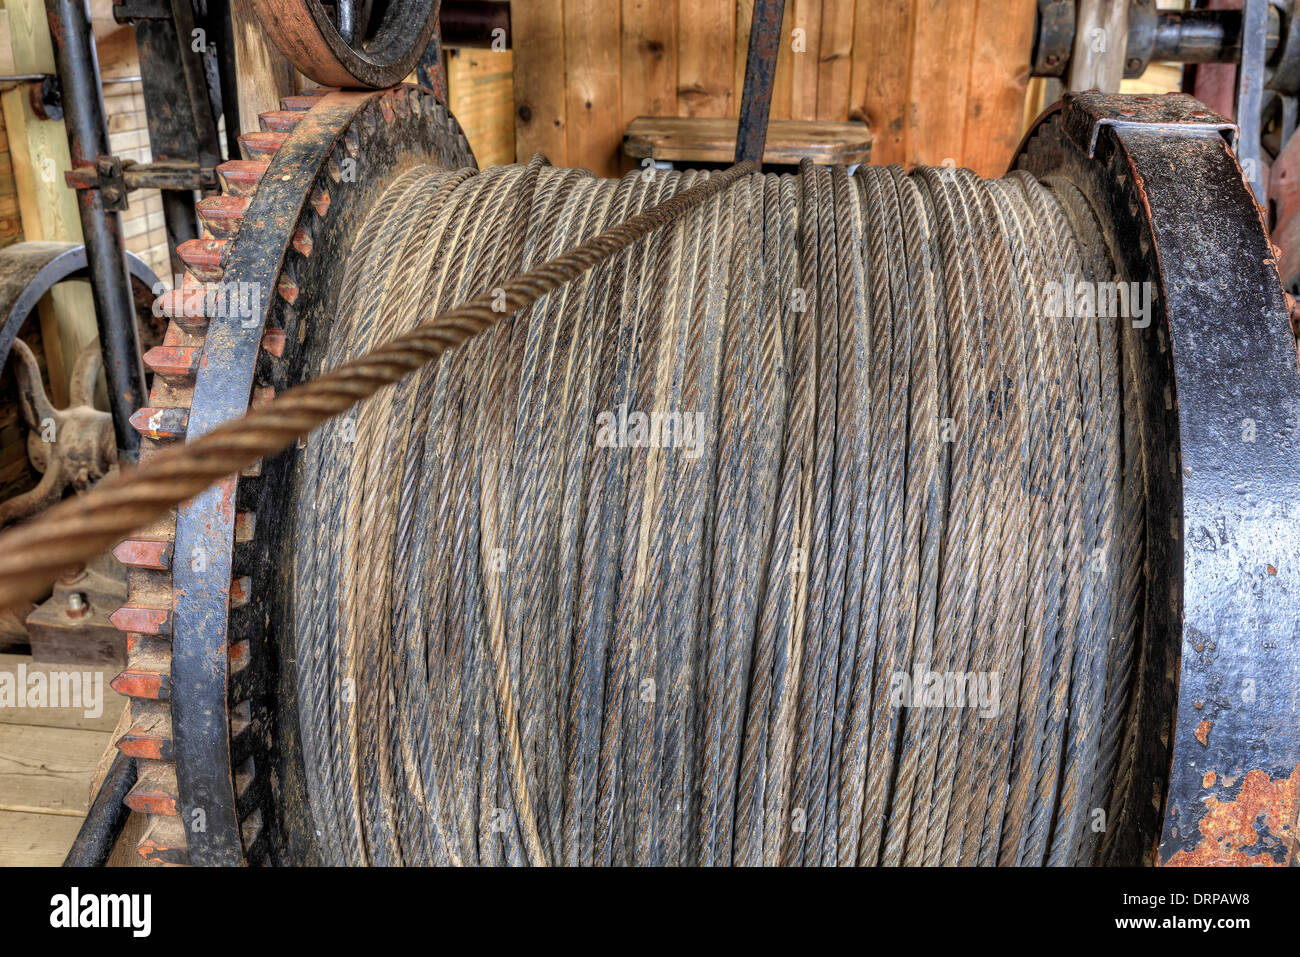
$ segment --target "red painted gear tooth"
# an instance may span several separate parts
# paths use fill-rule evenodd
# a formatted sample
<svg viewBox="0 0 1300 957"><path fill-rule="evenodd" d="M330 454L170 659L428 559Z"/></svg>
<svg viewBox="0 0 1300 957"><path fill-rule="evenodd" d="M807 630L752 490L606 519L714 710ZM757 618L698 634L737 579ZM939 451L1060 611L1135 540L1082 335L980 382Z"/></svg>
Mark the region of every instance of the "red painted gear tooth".
<svg viewBox="0 0 1300 957"><path fill-rule="evenodd" d="M293 248L301 255L309 258L313 250L314 242L310 233L302 228L298 228L293 235L292 244Z"/></svg>
<svg viewBox="0 0 1300 957"><path fill-rule="evenodd" d="M331 203L330 193L327 188L322 187L313 193L311 199L311 203L318 216L325 217L328 211Z"/></svg>
<svg viewBox="0 0 1300 957"><path fill-rule="evenodd" d="M172 761L174 755L172 740L168 737L139 726L133 726L118 742L118 750L128 756L142 759Z"/></svg>
<svg viewBox="0 0 1300 957"><path fill-rule="evenodd" d="M320 101L320 97L303 93L297 95L284 97L280 101L280 106L283 111L293 111L304 112L310 109Z"/></svg>
<svg viewBox="0 0 1300 957"><path fill-rule="evenodd" d="M160 407L142 407L130 416L130 422L142 435L156 439L175 439L184 437L188 422L188 410L183 408Z"/></svg>
<svg viewBox="0 0 1300 957"><path fill-rule="evenodd" d="M169 700L170 694L170 676L158 668L144 667L128 667L118 674L110 683L110 687L115 691L128 697L162 701Z"/></svg>
<svg viewBox="0 0 1300 957"><path fill-rule="evenodd" d="M146 605L129 603L122 606L110 616L110 620L120 631L138 634L165 636L171 634L172 616L171 609Z"/></svg>
<svg viewBox="0 0 1300 957"><path fill-rule="evenodd" d="M137 848L137 852L148 864L187 864L189 860L188 846L183 824L179 817L155 817L150 820L149 825Z"/></svg>
<svg viewBox="0 0 1300 957"><path fill-rule="evenodd" d="M237 234L250 200L246 197L234 195L219 195L205 198L196 204L196 211L200 219L211 234L218 239L229 240Z"/></svg>
<svg viewBox="0 0 1300 957"><path fill-rule="evenodd" d="M128 567L164 571L171 568L173 545L172 541L135 539L122 541L113 550L114 557L123 565Z"/></svg>
<svg viewBox="0 0 1300 957"><path fill-rule="evenodd" d="M284 133L291 132L302 118L304 112L293 110L280 110L259 113L259 123L265 132Z"/></svg>
<svg viewBox="0 0 1300 957"><path fill-rule="evenodd" d="M299 294L299 288L296 282L290 277L286 275L282 275L277 283L277 291L282 298L287 302L291 304L296 301Z"/></svg>
<svg viewBox="0 0 1300 957"><path fill-rule="evenodd" d="M232 160L217 166L217 172L226 194L251 197L270 163L263 160Z"/></svg>
<svg viewBox="0 0 1300 957"><path fill-rule="evenodd" d="M150 786L138 781L124 799L124 803L133 810L152 815L178 816L178 795L156 787Z"/></svg>
<svg viewBox="0 0 1300 957"><path fill-rule="evenodd" d="M174 289L165 293L155 301L159 310L185 332L195 335L204 335L210 318L206 315L207 286L202 282L187 282L179 289Z"/></svg>
<svg viewBox="0 0 1300 957"><path fill-rule="evenodd" d="M223 257L228 240L220 238L196 238L178 244L176 248L177 255L193 273L195 277L203 282L220 282L223 276Z"/></svg>
<svg viewBox="0 0 1300 957"><path fill-rule="evenodd" d="M287 338L284 329L267 328L263 334L262 347L264 351L278 358L283 356Z"/></svg>
<svg viewBox="0 0 1300 957"><path fill-rule="evenodd" d="M143 357L144 364L153 372L168 377L192 377L197 371L202 352L201 348L165 345L152 348Z"/></svg>
<svg viewBox="0 0 1300 957"><path fill-rule="evenodd" d="M288 134L268 132L254 132L241 135L238 139L248 160L269 160L283 144Z"/></svg>

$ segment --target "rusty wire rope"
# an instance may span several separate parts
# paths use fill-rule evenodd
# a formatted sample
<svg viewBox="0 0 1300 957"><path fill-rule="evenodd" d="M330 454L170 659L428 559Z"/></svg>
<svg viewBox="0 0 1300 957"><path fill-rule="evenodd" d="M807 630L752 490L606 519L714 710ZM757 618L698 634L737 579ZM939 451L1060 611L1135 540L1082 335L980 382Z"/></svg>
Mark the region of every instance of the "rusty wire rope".
<svg viewBox="0 0 1300 957"><path fill-rule="evenodd" d="M1133 430L1137 409L1114 320L1065 318L1043 309L1047 284L1109 279L1113 272L1081 196L1020 173L995 182L952 169L802 168L798 176L672 172L605 180L536 163L473 173L414 168L373 206L349 254L322 376L194 443L0 538L0 596L11 598L82 554L105 547L172 502L309 431L288 503L294 528L287 617L297 655L299 720L311 807L324 859L333 863L554 864L1054 864L1096 861L1122 776L1143 590L1143 477ZM36 547L48 565L29 572L18 550Z"/></svg>
<svg viewBox="0 0 1300 957"><path fill-rule="evenodd" d="M799 176L748 175L657 232L313 434L296 485L292 619L300 667L300 718L312 806L326 859L334 863L547 864L1060 864L1096 860L1125 724L1141 593L1141 470L1126 435L1116 320L1063 319L1042 312L1046 284L1110 276L1079 197L1020 174L992 183L953 169L803 169ZM606 180L532 164L471 175L411 170L374 210L350 259L326 366L344 363L412 323L709 178L694 171ZM985 680L989 700L899 701L899 675Z"/></svg>

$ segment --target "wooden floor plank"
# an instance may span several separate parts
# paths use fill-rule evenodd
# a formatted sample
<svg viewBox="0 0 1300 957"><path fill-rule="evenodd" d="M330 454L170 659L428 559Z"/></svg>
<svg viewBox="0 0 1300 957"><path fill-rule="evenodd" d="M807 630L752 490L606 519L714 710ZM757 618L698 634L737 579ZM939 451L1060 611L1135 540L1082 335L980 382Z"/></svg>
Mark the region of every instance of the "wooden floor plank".
<svg viewBox="0 0 1300 957"><path fill-rule="evenodd" d="M19 725L104 731L111 731L115 726L127 699L113 691L109 684L120 670L117 666L91 667L66 664L34 664L31 655L0 654L0 672L9 672L17 680L19 665L26 664L29 673L34 669L45 671L92 671L102 674L102 691L103 713L94 717L87 717L83 708L26 708L0 707L0 725Z"/></svg>
<svg viewBox="0 0 1300 957"><path fill-rule="evenodd" d="M36 811L76 817L83 817L89 806L88 786L96 765L110 740L111 732L6 725L0 727L0 809L27 812Z"/></svg>
<svg viewBox="0 0 1300 957"><path fill-rule="evenodd" d="M80 829L81 818L47 814L0 811L0 866L60 866Z"/></svg>

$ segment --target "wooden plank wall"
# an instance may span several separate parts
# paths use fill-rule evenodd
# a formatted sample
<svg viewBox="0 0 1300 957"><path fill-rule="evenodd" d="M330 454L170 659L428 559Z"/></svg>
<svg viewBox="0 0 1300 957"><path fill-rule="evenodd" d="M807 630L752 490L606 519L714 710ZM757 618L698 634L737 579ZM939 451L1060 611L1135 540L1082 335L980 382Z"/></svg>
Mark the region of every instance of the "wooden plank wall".
<svg viewBox="0 0 1300 957"><path fill-rule="evenodd" d="M446 50L447 86L451 110L461 124L480 168L511 163L514 159L514 130L512 101L512 56L510 50L498 51L480 49Z"/></svg>
<svg viewBox="0 0 1300 957"><path fill-rule="evenodd" d="M1020 137L1034 19L1035 0L787 0L772 105L772 117L815 120L867 119L874 129L873 163L940 164L948 159L992 176L1003 172ZM516 159L523 162L540 150L557 165L586 166L605 176L628 167L620 155L622 130L637 115L735 116L738 112L754 0L512 0Z"/></svg>

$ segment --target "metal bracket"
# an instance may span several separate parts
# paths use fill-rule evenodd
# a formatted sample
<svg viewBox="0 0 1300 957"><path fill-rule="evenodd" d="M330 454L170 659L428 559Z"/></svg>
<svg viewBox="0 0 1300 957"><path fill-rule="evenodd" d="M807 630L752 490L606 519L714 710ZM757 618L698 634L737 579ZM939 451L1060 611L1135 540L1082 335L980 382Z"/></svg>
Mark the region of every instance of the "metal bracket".
<svg viewBox="0 0 1300 957"><path fill-rule="evenodd" d="M127 193L139 189L180 190L215 189L217 179L215 168L202 168L192 162L170 162L138 163L128 160L124 161L115 156L98 156L93 167L82 167L66 172L65 177L67 185L76 190L100 190L106 209L119 211L128 208Z"/></svg>
<svg viewBox="0 0 1300 957"><path fill-rule="evenodd" d="M1088 93L1069 95L1062 119L1064 133L1090 158L1094 157L1101 128L1113 127L1118 133L1131 128L1151 132L1165 132L1175 135L1211 131L1220 133L1231 148L1235 149L1238 132L1236 125L1206 107L1190 95L1179 93L1155 96Z"/></svg>

